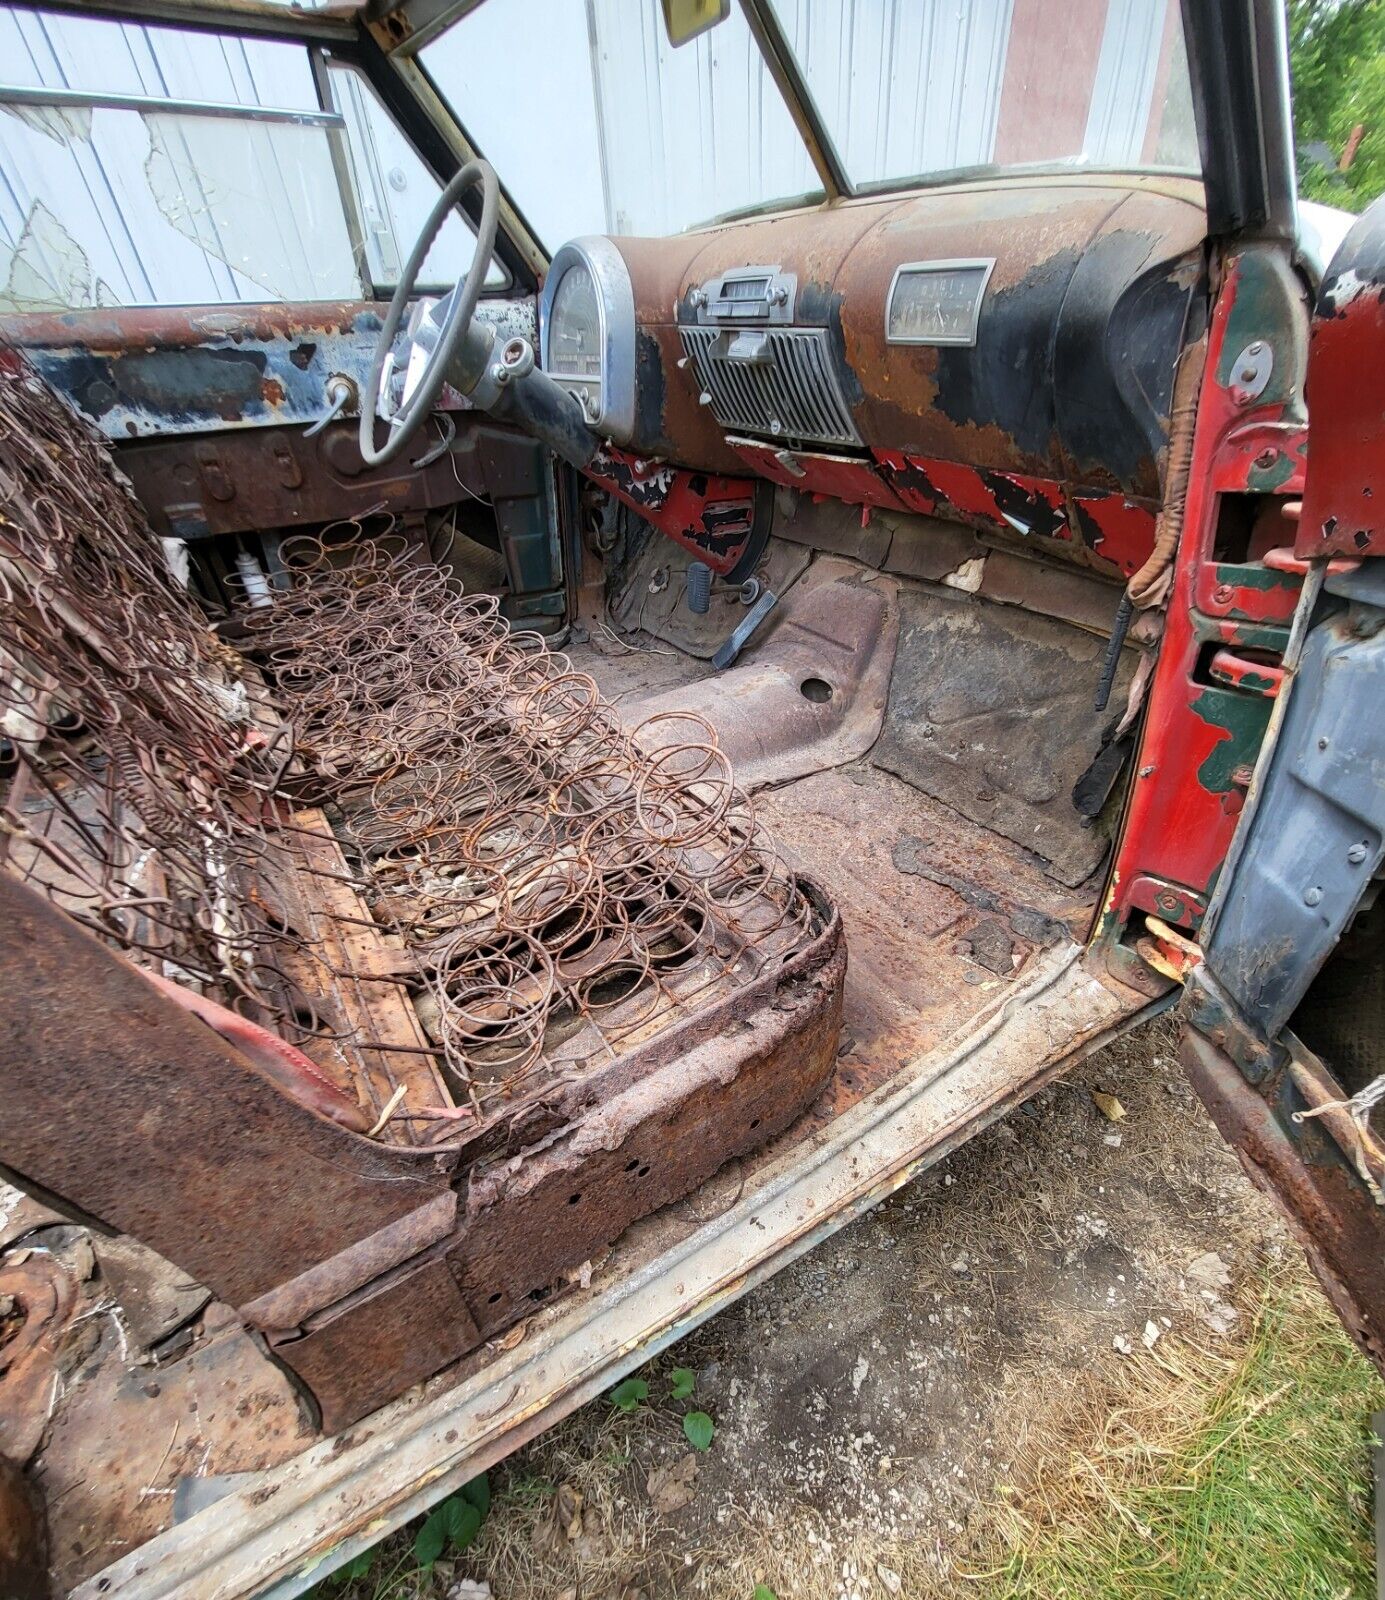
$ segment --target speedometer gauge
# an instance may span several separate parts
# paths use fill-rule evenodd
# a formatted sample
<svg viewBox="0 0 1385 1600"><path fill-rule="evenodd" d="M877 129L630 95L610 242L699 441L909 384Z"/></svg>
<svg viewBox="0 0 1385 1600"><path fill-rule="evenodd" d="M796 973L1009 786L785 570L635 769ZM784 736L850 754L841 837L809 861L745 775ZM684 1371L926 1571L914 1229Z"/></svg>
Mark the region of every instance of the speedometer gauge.
<svg viewBox="0 0 1385 1600"><path fill-rule="evenodd" d="M541 364L553 379L579 402L588 423L619 444L629 439L634 432L635 324L633 289L625 261L610 239L594 235L569 242L556 251L544 288L540 306Z"/></svg>
<svg viewBox="0 0 1385 1600"><path fill-rule="evenodd" d="M580 264L570 268L563 274L554 297L550 314L548 370L555 375L600 379L602 351L600 314L595 284L588 268Z"/></svg>

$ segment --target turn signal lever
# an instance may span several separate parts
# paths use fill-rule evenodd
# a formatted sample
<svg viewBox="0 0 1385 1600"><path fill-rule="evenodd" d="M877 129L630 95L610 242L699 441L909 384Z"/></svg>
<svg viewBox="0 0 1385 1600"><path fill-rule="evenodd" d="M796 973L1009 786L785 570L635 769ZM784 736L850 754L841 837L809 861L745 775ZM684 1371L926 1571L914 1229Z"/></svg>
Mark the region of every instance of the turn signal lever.
<svg viewBox="0 0 1385 1600"><path fill-rule="evenodd" d="M447 369L446 381L481 409L502 420L511 421L538 438L556 454L580 470L589 467L601 448L601 440L586 423L580 403L536 365L533 348L524 337L512 337L502 344L491 327L474 321L460 343L460 348Z"/></svg>

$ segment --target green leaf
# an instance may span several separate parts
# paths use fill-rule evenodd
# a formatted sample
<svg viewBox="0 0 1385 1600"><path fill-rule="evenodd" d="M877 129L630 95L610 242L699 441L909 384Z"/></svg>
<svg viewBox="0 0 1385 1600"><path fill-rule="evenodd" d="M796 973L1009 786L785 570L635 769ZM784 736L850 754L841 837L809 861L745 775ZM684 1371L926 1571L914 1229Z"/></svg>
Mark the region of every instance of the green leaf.
<svg viewBox="0 0 1385 1600"><path fill-rule="evenodd" d="M445 1502L427 1516L416 1535L413 1546L413 1554L420 1568L429 1571L440 1555L446 1542L448 1513Z"/></svg>
<svg viewBox="0 0 1385 1600"><path fill-rule="evenodd" d="M464 1499L460 1494L449 1498L444 1504L447 1509L447 1534L452 1545L459 1551L467 1549L475 1539L482 1522L482 1515L477 1506Z"/></svg>
<svg viewBox="0 0 1385 1600"><path fill-rule="evenodd" d="M765 1585L761 1584L757 1584L753 1592L752 1600L778 1600L778 1598L772 1589Z"/></svg>
<svg viewBox="0 0 1385 1600"><path fill-rule="evenodd" d="M695 1385L695 1375L691 1369L681 1367L673 1369L669 1375L671 1397L676 1400L686 1399L692 1395Z"/></svg>
<svg viewBox="0 0 1385 1600"><path fill-rule="evenodd" d="M461 1487L460 1493L461 1497L476 1508L483 1520L488 1515L491 1499L488 1476L484 1472Z"/></svg>
<svg viewBox="0 0 1385 1600"><path fill-rule="evenodd" d="M631 1377L625 1380L610 1392L608 1396L610 1403L626 1414L634 1412L639 1404L648 1398L649 1388L646 1380Z"/></svg>
<svg viewBox="0 0 1385 1600"><path fill-rule="evenodd" d="M700 1411L691 1411L684 1415L682 1422L684 1434L694 1449L700 1452L706 1452L710 1447L715 1431L715 1426L712 1419L707 1413Z"/></svg>
<svg viewBox="0 0 1385 1600"><path fill-rule="evenodd" d="M372 1547L361 1552L341 1570L341 1576L347 1580L357 1579L365 1576L370 1570L374 1562L376 1554L376 1547Z"/></svg>

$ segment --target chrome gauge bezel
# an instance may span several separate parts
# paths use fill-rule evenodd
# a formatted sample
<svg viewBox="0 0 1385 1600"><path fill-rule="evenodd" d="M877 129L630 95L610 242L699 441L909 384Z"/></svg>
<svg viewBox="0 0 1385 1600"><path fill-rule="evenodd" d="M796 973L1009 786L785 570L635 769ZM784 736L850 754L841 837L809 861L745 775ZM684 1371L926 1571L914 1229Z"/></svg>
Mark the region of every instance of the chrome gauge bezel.
<svg viewBox="0 0 1385 1600"><path fill-rule="evenodd" d="M600 397L594 413L587 413L591 427L618 443L629 442L635 431L636 331L633 289L627 265L609 237L587 236L567 242L555 253L544 283L539 306L540 363L557 385L575 394L591 383L587 378L566 376L550 371L549 331L553 304L565 273L576 265L586 266L596 290L601 342Z"/></svg>

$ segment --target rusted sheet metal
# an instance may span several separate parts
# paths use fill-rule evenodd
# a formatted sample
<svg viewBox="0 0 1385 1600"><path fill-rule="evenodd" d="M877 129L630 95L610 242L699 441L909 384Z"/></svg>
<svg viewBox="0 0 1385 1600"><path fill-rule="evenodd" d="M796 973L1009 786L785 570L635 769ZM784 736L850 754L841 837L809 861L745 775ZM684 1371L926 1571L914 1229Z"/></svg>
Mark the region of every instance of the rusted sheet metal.
<svg viewBox="0 0 1385 1600"><path fill-rule="evenodd" d="M836 499L848 504L902 511L911 509L889 485L873 463L855 458L779 447L749 439L736 438L730 441L737 454L759 475L781 485L815 497Z"/></svg>
<svg viewBox="0 0 1385 1600"><path fill-rule="evenodd" d="M1324 1289L1355 1340L1376 1365L1385 1370L1385 1277L1379 1270L1385 1255L1385 1209L1376 1204L1328 1129L1315 1119L1294 1123L1293 1113L1310 1109L1286 1065L1254 1087L1217 1042L1187 1028L1180 1049L1181 1064L1223 1136L1232 1144L1251 1179L1281 1206Z"/></svg>
<svg viewBox="0 0 1385 1600"><path fill-rule="evenodd" d="M894 490L907 509L927 515L941 513L975 525L1070 541L1072 536L1063 507L1062 486L1047 480L985 470L895 450L876 450L875 455Z"/></svg>
<svg viewBox="0 0 1385 1600"><path fill-rule="evenodd" d="M1204 223L1196 203L1126 187L1052 186L1040 190L1012 184L955 188L916 196L862 238L832 285L840 300L845 349L863 399L855 413L861 434L875 449L906 449L927 457L1158 497L1157 450L1166 434L1168 390L1193 281L1188 266L1200 249ZM893 274L902 261L995 260L972 348L891 345L885 339L885 306Z"/></svg>
<svg viewBox="0 0 1385 1600"><path fill-rule="evenodd" d="M144 1241L234 1305L248 1302L446 1192L450 1158L375 1145L298 1106L208 1027L164 998L129 964L16 880L0 873L0 969L25 976L7 983L7 1023L0 1055L4 1105L3 1158L9 1168L86 1213Z"/></svg>
<svg viewBox="0 0 1385 1600"><path fill-rule="evenodd" d="M526 1138L543 1144L531 1154L507 1146L504 1125L469 1141L466 1210L452 1226L459 1147L433 1151L372 1144L296 1105L209 1029L157 993L135 969L14 880L0 875L0 968L29 975L14 999L0 1072L6 1098L3 1159L27 1180L148 1243L272 1334L275 1352L307 1382L330 1426L343 1426L531 1310L533 1299L559 1292L565 1276L637 1218L693 1188L730 1158L758 1146L800 1113L834 1065L845 963L840 918L805 884L824 921L820 933L790 958L600 1069L547 1089L541 1125L529 1117ZM84 997L80 1012L66 1002L73 988Z"/></svg>
<svg viewBox="0 0 1385 1600"><path fill-rule="evenodd" d="M408 463L368 471L359 453L357 421L339 422L310 438L297 425L231 429L211 437L148 439L122 446L117 455L158 533L188 538L319 524L382 510L396 516L454 504L463 496L510 499L509 491L535 481L527 462L537 448L531 439L475 415L457 416L455 445L422 469ZM427 430L413 454L421 458L439 436L436 428Z"/></svg>
<svg viewBox="0 0 1385 1600"><path fill-rule="evenodd" d="M846 948L836 915L807 962L800 956L710 1017L653 1043L664 1059L660 1069L643 1073L626 1091L591 1107L572 1129L519 1164L506 1160L470 1175L465 1230L450 1256L464 1294L484 1335L501 1330L557 1286L563 1270L592 1257L628 1223L695 1189L728 1161L747 1154L784 1130L818 1094L834 1068L841 1023ZM733 1034L726 1030L732 1014L742 1027Z"/></svg>
<svg viewBox="0 0 1385 1600"><path fill-rule="evenodd" d="M334 1304L452 1233L457 1216L457 1195L450 1189L423 1205L254 1300L241 1309L251 1324L267 1332L284 1332L297 1329L323 1307Z"/></svg>
<svg viewBox="0 0 1385 1600"><path fill-rule="evenodd" d="M704 242L700 234L686 234L664 239L624 237L613 240L630 270L636 318L636 424L631 447L713 472L736 473L742 467L708 408L700 406L697 385L688 378L684 351L676 323L678 301L691 282L690 263Z"/></svg>
<svg viewBox="0 0 1385 1600"><path fill-rule="evenodd" d="M610 445L601 447L583 471L678 544L701 558L720 576L730 574L745 553L756 530L757 494L755 480L714 475L643 458Z"/></svg>
<svg viewBox="0 0 1385 1600"><path fill-rule="evenodd" d="M334 303L233 308L138 308L56 314L22 314L0 319L0 341L23 351L38 372L111 440L284 423L310 424L327 412L326 385L332 374L343 374L364 392L382 319L382 308L373 303ZM482 301L476 316L492 325L503 340L517 335L536 342L536 310L533 298ZM465 402L449 392L443 403L465 408Z"/></svg>
<svg viewBox="0 0 1385 1600"><path fill-rule="evenodd" d="M1156 515L1154 507L1108 492L1074 494L1057 481L928 458L907 451L879 450L873 452L890 486L907 509L922 514L954 518L980 530L1033 539L1102 571L1129 576L1143 564L1153 549ZM1074 537L1074 525L1082 537Z"/></svg>
<svg viewBox="0 0 1385 1600"><path fill-rule="evenodd" d="M1079 492L1069 495L1074 521L1083 542L1100 563L1108 563L1126 577L1133 576L1148 559L1153 549L1158 508L1154 501L1137 501L1117 492Z"/></svg>
<svg viewBox="0 0 1385 1600"><path fill-rule="evenodd" d="M670 241L618 241L631 272L638 324L646 336L639 367L639 447L706 468L721 466L703 454L716 439L670 324L694 320L691 292L726 269L774 264L797 276L794 323L827 329L837 375L860 435L868 445L996 471L1043 477L1153 501L1159 494L1157 457L1166 436L1169 387L1199 271L1205 225L1196 187L1160 179L1121 182L1091 177L1064 184L977 183L919 195L804 209L712 228ZM935 347L886 341L886 304L894 272L903 263L994 258L995 266L980 317L976 347Z"/></svg>
<svg viewBox="0 0 1385 1600"><path fill-rule="evenodd" d="M1209 643L1237 652L1281 653L1288 639L1287 615L1300 580L1257 560L1226 564L1216 554L1227 497L1269 493L1284 501L1302 487L1304 421L1299 406L1307 331L1296 280L1286 258L1271 247L1254 246L1228 261L1212 319L1181 541L1129 804L1099 931L1114 940L1134 906L1130 886L1147 877L1175 886L1195 904L1204 902L1215 883L1239 818L1273 703L1258 688L1228 686L1204 670ZM1272 376L1258 397L1239 385L1237 355L1258 338L1274 349ZM1212 599L1214 614L1199 610L1199 596Z"/></svg>
<svg viewBox="0 0 1385 1600"><path fill-rule="evenodd" d="M873 575L867 583L856 563L821 554L781 600L773 626L759 642L753 655L726 679L716 702L718 745L732 764L739 783L751 792L864 756L879 738L899 634L898 585L886 575ZM695 713L707 709L707 686L700 681L621 701L630 720L675 712ZM809 700L800 686L815 681L826 694Z"/></svg>
<svg viewBox="0 0 1385 1600"><path fill-rule="evenodd" d="M1379 199L1354 223L1323 280L1313 321L1307 388L1311 425L1311 453L1295 550L1300 557L1380 555L1385 552L1385 453L1381 441L1385 360L1385 199Z"/></svg>
<svg viewBox="0 0 1385 1600"><path fill-rule="evenodd" d="M4 1364L0 1371L0 1439L6 1455L20 1466L27 1462L43 1437L60 1372L60 1358L64 1337L77 1305L76 1284L63 1264L45 1252L20 1260L0 1259L0 1296L15 1309L7 1317L0 1349Z"/></svg>
<svg viewBox="0 0 1385 1600"><path fill-rule="evenodd" d="M313 1321L298 1338L270 1340L277 1355L294 1371L318 1403L322 1431L334 1435L415 1384L435 1374L476 1347L481 1337L447 1260L439 1254L409 1266L400 1276L368 1287Z"/></svg>
<svg viewBox="0 0 1385 1600"><path fill-rule="evenodd" d="M1029 979L958 1039L910 1057L891 1082L824 1129L760 1170L724 1212L679 1236L650 1232L622 1243L612 1268L562 1306L538 1314L525 1341L444 1392L416 1392L339 1438L322 1442L92 1576L75 1590L71 1600L198 1600L211 1592L230 1600L268 1591L288 1600L553 1424L909 1181L1088 1051L1099 1047L1141 1015L1139 997L1093 978L1071 945L1047 953Z"/></svg>
<svg viewBox="0 0 1385 1600"><path fill-rule="evenodd" d="M28 1481L17 1464L7 1457L0 1454L0 1591L11 1600L49 1600L48 1567L48 1541L44 1515L37 1489Z"/></svg>

